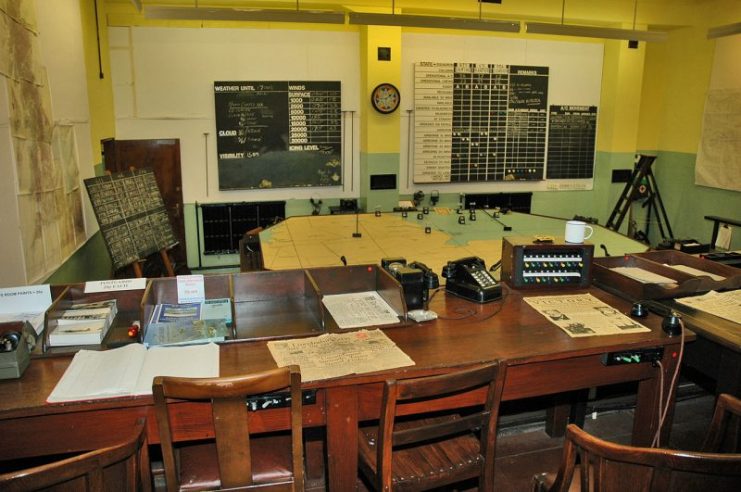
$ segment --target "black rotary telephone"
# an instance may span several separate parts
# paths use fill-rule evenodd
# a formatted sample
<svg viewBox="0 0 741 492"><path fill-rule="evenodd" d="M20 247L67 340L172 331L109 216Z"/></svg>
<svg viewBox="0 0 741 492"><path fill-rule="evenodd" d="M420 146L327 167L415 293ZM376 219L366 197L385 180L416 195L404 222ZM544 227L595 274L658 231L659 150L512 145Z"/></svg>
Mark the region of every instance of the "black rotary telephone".
<svg viewBox="0 0 741 492"><path fill-rule="evenodd" d="M446 284L446 291L468 300L479 303L484 303L500 299L502 295L502 289L500 284L486 268L485 263L481 258L473 256L449 262L443 267L442 276L447 279Z"/></svg>

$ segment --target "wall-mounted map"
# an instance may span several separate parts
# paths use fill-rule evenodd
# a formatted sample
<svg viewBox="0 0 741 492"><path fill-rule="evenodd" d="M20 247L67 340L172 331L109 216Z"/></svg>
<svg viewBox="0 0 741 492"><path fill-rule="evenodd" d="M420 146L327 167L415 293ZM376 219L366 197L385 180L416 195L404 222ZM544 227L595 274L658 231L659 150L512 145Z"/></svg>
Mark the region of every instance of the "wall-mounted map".
<svg viewBox="0 0 741 492"><path fill-rule="evenodd" d="M342 122L341 85L340 81L250 81L214 82L219 184L220 190L277 188L315 186L342 186L341 150L342 146Z"/></svg>
<svg viewBox="0 0 741 492"><path fill-rule="evenodd" d="M111 257L115 269L121 268L163 249L170 248L177 243L153 171L149 169L140 169L87 179L84 181L105 242Z"/></svg>

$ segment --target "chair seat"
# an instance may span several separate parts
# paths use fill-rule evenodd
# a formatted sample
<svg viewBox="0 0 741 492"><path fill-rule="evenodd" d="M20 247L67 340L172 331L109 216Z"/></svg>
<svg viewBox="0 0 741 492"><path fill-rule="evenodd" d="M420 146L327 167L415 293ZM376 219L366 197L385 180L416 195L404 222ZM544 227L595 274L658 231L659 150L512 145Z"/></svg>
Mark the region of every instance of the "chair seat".
<svg viewBox="0 0 741 492"><path fill-rule="evenodd" d="M291 463L291 436L290 435L251 436L251 443L253 480L257 483L266 482L278 482L284 479L288 481L292 478ZM180 447L180 490L202 490L219 488L220 484L217 453L214 442L201 443L185 445Z"/></svg>
<svg viewBox="0 0 741 492"><path fill-rule="evenodd" d="M478 438L471 433L467 433L441 442L422 443L416 446L405 448L395 448L394 453L394 465L392 471L393 490L418 489L428 488L428 484L438 486L442 483L453 483L461 480L479 476L484 457L480 454ZM359 440L360 468L367 467L373 476L377 474L377 458L378 427L360 427ZM413 421L397 422L396 431L458 418L455 416L418 419Z"/></svg>

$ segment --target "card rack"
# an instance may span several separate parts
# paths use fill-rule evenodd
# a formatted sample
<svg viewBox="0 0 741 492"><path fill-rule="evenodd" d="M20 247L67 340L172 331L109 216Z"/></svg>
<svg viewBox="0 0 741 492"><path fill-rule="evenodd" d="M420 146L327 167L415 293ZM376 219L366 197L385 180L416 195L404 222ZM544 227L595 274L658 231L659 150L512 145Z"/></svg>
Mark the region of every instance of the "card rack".
<svg viewBox="0 0 741 492"><path fill-rule="evenodd" d="M590 285L590 272L595 247L590 243L577 244L564 243L562 238L547 242L535 242L529 237L505 237L503 243L501 279L513 288L551 288L570 287L583 288Z"/></svg>

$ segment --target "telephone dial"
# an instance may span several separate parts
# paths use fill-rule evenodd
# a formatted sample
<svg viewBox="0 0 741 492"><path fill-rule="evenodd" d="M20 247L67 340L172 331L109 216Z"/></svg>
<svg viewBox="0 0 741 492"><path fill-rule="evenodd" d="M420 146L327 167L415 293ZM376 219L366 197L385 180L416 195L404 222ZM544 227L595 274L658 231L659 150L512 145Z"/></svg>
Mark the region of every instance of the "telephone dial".
<svg viewBox="0 0 741 492"><path fill-rule="evenodd" d="M502 298L502 289L500 284L486 268L485 263L481 258L473 256L449 262L443 268L442 275L446 279L446 291L468 300L479 303L485 303Z"/></svg>

